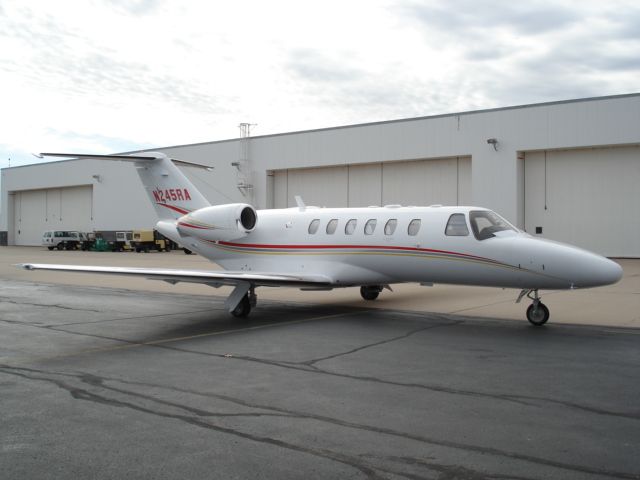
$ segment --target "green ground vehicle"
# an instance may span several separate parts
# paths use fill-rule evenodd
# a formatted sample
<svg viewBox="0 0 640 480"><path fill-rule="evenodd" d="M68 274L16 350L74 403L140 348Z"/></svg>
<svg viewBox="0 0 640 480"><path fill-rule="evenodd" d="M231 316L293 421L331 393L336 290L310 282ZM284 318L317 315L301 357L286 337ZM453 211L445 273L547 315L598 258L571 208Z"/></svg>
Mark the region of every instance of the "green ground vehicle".
<svg viewBox="0 0 640 480"><path fill-rule="evenodd" d="M101 238L96 238L91 248L92 251L104 252L107 251L112 251L112 249L108 242L105 239Z"/></svg>

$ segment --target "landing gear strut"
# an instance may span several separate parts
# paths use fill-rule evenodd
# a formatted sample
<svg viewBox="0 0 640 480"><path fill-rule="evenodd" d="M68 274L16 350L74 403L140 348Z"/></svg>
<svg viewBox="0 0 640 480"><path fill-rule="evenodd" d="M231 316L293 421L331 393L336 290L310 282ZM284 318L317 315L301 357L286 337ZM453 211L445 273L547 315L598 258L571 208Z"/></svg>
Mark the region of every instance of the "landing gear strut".
<svg viewBox="0 0 640 480"><path fill-rule="evenodd" d="M549 309L540 301L540 297L537 289L531 289L527 290L522 290L516 302L517 304L525 295L532 300L532 304L527 308L526 315L528 320L532 325L541 326L547 322L549 318Z"/></svg>
<svg viewBox="0 0 640 480"><path fill-rule="evenodd" d="M256 306L257 302L257 296L254 287L250 287L246 294L242 298L235 308L230 311L231 315L237 318L246 318L250 313L252 308Z"/></svg>

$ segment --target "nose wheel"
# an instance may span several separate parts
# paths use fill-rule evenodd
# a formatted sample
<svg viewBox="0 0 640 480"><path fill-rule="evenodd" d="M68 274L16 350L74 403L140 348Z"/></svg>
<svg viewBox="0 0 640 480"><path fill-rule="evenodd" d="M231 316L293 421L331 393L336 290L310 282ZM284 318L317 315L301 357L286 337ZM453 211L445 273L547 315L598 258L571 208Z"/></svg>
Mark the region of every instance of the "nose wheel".
<svg viewBox="0 0 640 480"><path fill-rule="evenodd" d="M517 304L525 295L532 300L532 304L527 308L526 315L529 322L535 326L542 326L548 321L550 313L548 307L542 303L537 289L535 290L522 290L516 302Z"/></svg>
<svg viewBox="0 0 640 480"><path fill-rule="evenodd" d="M538 301L538 304L532 303L527 309L526 314L528 321L532 324L536 326L542 326L548 321L549 317L549 309L542 303Z"/></svg>

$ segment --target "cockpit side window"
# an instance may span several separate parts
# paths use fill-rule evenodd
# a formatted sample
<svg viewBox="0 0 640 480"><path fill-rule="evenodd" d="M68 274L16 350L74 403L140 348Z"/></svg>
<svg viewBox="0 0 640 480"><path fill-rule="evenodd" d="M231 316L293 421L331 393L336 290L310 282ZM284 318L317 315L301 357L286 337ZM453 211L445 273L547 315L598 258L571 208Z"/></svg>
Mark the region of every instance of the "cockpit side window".
<svg viewBox="0 0 640 480"><path fill-rule="evenodd" d="M519 231L507 221L494 212L492 211L472 211L469 213L471 226L475 237L479 240L484 240L495 236L494 233L501 231L512 231L516 232Z"/></svg>
<svg viewBox="0 0 640 480"><path fill-rule="evenodd" d="M450 236L469 236L469 231L466 222L465 215L461 213L457 213L450 216L445 231L445 235Z"/></svg>

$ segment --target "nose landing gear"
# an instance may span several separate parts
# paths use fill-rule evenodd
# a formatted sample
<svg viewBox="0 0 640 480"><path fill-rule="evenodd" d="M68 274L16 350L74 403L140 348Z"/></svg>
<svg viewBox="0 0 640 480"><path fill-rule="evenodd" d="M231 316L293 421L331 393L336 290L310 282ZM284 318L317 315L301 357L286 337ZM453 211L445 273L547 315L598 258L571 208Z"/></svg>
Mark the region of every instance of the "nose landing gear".
<svg viewBox="0 0 640 480"><path fill-rule="evenodd" d="M516 302L519 303L525 295L532 300L532 304L527 308L526 315L529 322L533 325L538 326L542 326L548 321L550 312L548 308L541 301L537 289L523 289L520 293Z"/></svg>

